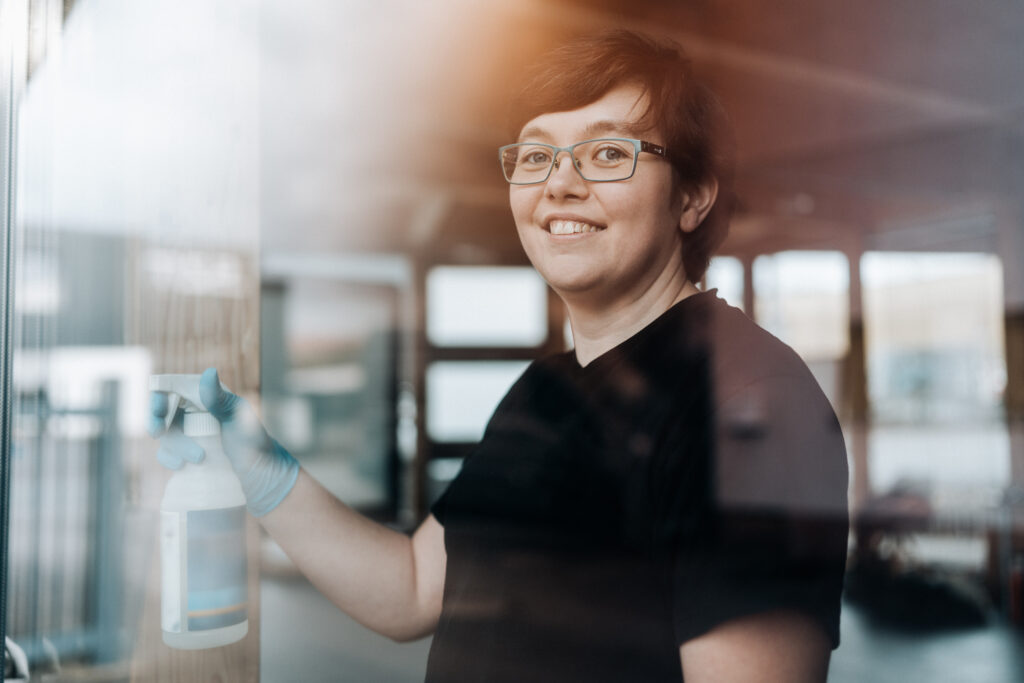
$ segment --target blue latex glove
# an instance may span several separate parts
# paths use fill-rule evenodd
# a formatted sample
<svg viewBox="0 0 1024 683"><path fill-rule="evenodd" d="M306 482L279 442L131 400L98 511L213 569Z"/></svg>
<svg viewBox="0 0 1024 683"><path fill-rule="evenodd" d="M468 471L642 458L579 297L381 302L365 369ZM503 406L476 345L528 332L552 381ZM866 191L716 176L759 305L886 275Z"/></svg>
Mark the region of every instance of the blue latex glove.
<svg viewBox="0 0 1024 683"><path fill-rule="evenodd" d="M183 432L184 411L179 409L170 425L166 426L165 420L169 407L169 399L167 394L162 392L152 392L149 431L152 436L161 440L157 456L158 461L164 466L173 470L181 469L187 463L199 463L206 457L202 447L190 438L186 437Z"/></svg>
<svg viewBox="0 0 1024 683"><path fill-rule="evenodd" d="M268 435L251 405L244 399L222 387L216 369L208 368L201 376L199 390L204 407L220 422L223 449L241 483L249 511L259 518L274 509L289 493L298 478L299 464L281 445ZM182 433L183 411L179 411L169 427L165 429L165 419L168 409L168 395L154 391L151 396L151 414L150 433L162 441L157 456L158 462L171 469L179 469L186 463L200 463L205 456L202 446Z"/></svg>

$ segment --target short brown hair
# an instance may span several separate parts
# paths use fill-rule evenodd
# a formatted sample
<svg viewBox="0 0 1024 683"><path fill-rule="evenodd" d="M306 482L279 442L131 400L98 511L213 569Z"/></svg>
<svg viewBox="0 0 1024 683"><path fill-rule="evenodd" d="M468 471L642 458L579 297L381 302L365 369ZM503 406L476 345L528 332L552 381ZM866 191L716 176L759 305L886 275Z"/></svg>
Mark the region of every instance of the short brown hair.
<svg viewBox="0 0 1024 683"><path fill-rule="evenodd" d="M648 97L648 106L640 121L660 131L678 179L685 188L713 178L718 181L718 199L706 218L693 232L683 234L683 260L688 280L696 283L703 277L712 255L726 237L733 206L734 143L731 128L717 97L694 76L691 62L678 44L625 30L615 29L573 40L549 52L527 75L525 85L511 101L509 121L512 137L516 138L526 123L541 114L580 108L597 100L616 87L630 83L640 84Z"/></svg>

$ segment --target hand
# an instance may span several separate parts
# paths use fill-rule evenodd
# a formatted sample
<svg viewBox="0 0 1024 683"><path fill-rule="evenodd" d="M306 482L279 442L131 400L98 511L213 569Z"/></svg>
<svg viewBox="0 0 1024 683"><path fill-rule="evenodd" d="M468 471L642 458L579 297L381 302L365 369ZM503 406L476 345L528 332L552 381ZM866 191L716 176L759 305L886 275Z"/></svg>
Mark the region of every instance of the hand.
<svg viewBox="0 0 1024 683"><path fill-rule="evenodd" d="M168 394L161 392L152 392L150 422L148 430L153 437L161 440L157 456L158 461L165 467L172 470L179 470L187 463L199 464L206 457L202 447L192 439L183 434L184 411L178 409L171 423L167 426L166 417L169 407Z"/></svg>
<svg viewBox="0 0 1024 683"><path fill-rule="evenodd" d="M234 394L221 385L216 369L208 368L200 377L199 394L205 408L220 422L222 447L240 481L247 500L247 506L254 516L263 516L276 507L292 489L298 476L299 466L296 460L268 434L248 401ZM181 432L182 413L177 414L168 429L163 429L168 407L166 394L154 392L151 404L152 417L150 431L155 436L161 436L161 446L157 459L170 469L179 469L185 462L200 463L205 455L201 446Z"/></svg>

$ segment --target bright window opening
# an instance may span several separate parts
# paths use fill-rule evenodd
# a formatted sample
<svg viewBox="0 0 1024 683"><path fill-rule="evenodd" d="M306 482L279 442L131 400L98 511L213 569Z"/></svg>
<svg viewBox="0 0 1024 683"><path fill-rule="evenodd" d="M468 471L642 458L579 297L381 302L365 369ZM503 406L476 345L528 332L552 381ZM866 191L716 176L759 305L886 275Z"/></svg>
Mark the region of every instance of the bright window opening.
<svg viewBox="0 0 1024 683"><path fill-rule="evenodd" d="M1002 308L1002 269L997 256L980 254L934 253L865 253L862 270L870 395L874 420L886 422L971 421L998 419L1006 383Z"/></svg>
<svg viewBox="0 0 1024 683"><path fill-rule="evenodd" d="M442 361L431 364L428 369L426 379L427 401L427 430L430 437L439 442L474 442L481 439L487 422L500 400L529 364L524 361Z"/></svg>
<svg viewBox="0 0 1024 683"><path fill-rule="evenodd" d="M531 267L484 267L444 266L431 269L427 277L427 337L435 346L534 347L540 345L548 336L546 284Z"/></svg>
<svg viewBox="0 0 1024 683"><path fill-rule="evenodd" d="M742 262L737 258L725 256L712 258L705 276L706 285L705 290L717 289L719 296L731 305L744 310L744 275Z"/></svg>
<svg viewBox="0 0 1024 683"><path fill-rule="evenodd" d="M847 352L849 345L849 267L847 258L842 253L834 251L790 251L756 258L753 269L756 318L759 324L791 346L808 362L842 358Z"/></svg>
<svg viewBox="0 0 1024 683"><path fill-rule="evenodd" d="M995 255L972 253L874 253L865 254L861 263L868 386L872 423L869 441L869 467L871 488L882 493L901 485L924 484L931 488L971 486L978 495L979 486L1001 486L1010 479L1010 445L1002 415L1002 403L1006 386L1001 262Z"/></svg>

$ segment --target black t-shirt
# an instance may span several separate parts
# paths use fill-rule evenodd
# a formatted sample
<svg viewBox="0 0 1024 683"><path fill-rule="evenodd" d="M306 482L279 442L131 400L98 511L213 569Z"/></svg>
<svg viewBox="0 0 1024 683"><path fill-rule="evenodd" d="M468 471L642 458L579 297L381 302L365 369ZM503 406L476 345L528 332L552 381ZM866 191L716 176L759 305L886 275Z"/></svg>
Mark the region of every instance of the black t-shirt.
<svg viewBox="0 0 1024 683"><path fill-rule="evenodd" d="M533 362L498 405L481 442L431 511L444 527L447 564L442 612L429 657L427 681L681 681L679 645L730 619L781 608L798 610L816 619L836 647L847 532L845 447L834 412L804 363L789 348L710 292L684 299L631 338L581 368L572 352Z"/></svg>

